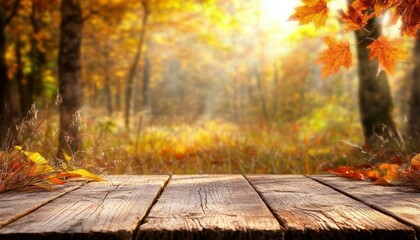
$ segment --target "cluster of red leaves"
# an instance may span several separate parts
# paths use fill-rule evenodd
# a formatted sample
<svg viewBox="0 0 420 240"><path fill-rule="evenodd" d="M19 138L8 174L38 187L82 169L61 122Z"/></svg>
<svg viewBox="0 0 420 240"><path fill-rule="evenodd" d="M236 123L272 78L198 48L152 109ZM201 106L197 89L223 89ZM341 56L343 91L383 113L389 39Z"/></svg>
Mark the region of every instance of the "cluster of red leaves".
<svg viewBox="0 0 420 240"><path fill-rule="evenodd" d="M401 35L405 35L415 37L420 27L420 0L355 0L348 8L346 12L342 10L338 10L342 20L346 25L345 30L360 30L369 31L364 28L372 17L381 17L385 11L389 11L391 15L391 19L390 24L396 24L399 19L401 20ZM369 57L370 61L377 57L379 61L379 66L378 73L383 70L388 73L393 74L395 71L395 64L399 61L406 59L408 55L402 51L400 47L402 42L397 39L388 39L385 35L377 39L371 39L367 37L366 40L374 40L368 47L371 51ZM328 48L322 52L316 62L323 63L322 76L325 77L338 71L341 65L347 68L351 66L351 55L350 46L347 41L339 41L332 38L325 38L325 42ZM295 8L295 13L290 16L290 20L297 20L301 24L307 24L313 22L316 28L323 26L328 18L329 9L327 4L330 0L302 0L304 5ZM340 54L340 58L336 62L336 56Z"/></svg>
<svg viewBox="0 0 420 240"><path fill-rule="evenodd" d="M402 164L400 159L397 157L393 158L393 163L369 164L360 165L356 166L341 166L337 168L330 168L325 170L329 173L338 175L342 177L360 180L372 180L375 184L384 185L398 185L405 184L409 183L420 189L420 155L416 155L416 156L412 158L409 164Z"/></svg>
<svg viewBox="0 0 420 240"><path fill-rule="evenodd" d="M91 173L84 169L71 169L68 165L66 169L54 167L44 158L38 153L24 151L20 147L16 147L13 151L8 151L0 152L0 192L21 189L38 189L53 190L58 185L64 184L71 180L91 180L100 181L101 177Z"/></svg>

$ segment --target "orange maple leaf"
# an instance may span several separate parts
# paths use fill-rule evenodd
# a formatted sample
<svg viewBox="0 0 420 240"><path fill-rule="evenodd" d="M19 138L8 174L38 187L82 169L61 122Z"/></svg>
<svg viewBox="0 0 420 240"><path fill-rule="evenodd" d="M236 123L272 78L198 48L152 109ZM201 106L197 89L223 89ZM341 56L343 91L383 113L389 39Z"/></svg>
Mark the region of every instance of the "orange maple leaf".
<svg viewBox="0 0 420 240"><path fill-rule="evenodd" d="M376 0L376 3L374 5L374 11L376 16L380 17L382 14L382 12L396 5L401 0Z"/></svg>
<svg viewBox="0 0 420 240"><path fill-rule="evenodd" d="M360 10L364 10L368 9L372 7L372 4L374 4L375 0L355 0L351 5L353 8L362 11Z"/></svg>
<svg viewBox="0 0 420 240"><path fill-rule="evenodd" d="M380 178L374 182L375 184L382 185L399 185L405 182L399 170L399 167L401 167L397 164L381 163L383 164L379 165L379 170L383 172L383 177Z"/></svg>
<svg viewBox="0 0 420 240"><path fill-rule="evenodd" d="M400 15L402 19L401 33L410 36L416 36L417 33L420 28L420 14L418 14L420 11L420 1L418 0L406 0L408 1L403 1L396 6L395 15L399 17Z"/></svg>
<svg viewBox="0 0 420 240"><path fill-rule="evenodd" d="M323 39L325 43L328 47L328 49L322 51L316 60L316 63L320 63L323 64L322 68L322 72L321 74L323 78L338 71L341 65L347 68L351 67L352 61L352 56L350 48L350 45L348 41L338 41L331 37L327 37Z"/></svg>
<svg viewBox="0 0 420 240"><path fill-rule="evenodd" d="M302 0L303 4L305 5L295 8L296 12L290 16L289 20L295 20L299 21L299 25L307 24L313 22L315 26L317 29L325 25L328 15L329 10L327 4L327 0Z"/></svg>
<svg viewBox="0 0 420 240"><path fill-rule="evenodd" d="M373 12L369 14L370 13L362 13L362 11L353 7L354 6L349 6L346 14L341 8L338 12L341 16L343 21L347 24L346 29L347 30L358 30L364 28L366 24L367 24L369 19L373 18L375 14Z"/></svg>
<svg viewBox="0 0 420 240"><path fill-rule="evenodd" d="M388 73L392 74L395 73L395 66L397 62L403 60L407 59L408 54L401 49L402 41L401 39L389 39L385 36L381 36L375 41L367 47L371 50L369 55L369 59L372 60L376 57L378 57L379 63L378 73L383 70Z"/></svg>

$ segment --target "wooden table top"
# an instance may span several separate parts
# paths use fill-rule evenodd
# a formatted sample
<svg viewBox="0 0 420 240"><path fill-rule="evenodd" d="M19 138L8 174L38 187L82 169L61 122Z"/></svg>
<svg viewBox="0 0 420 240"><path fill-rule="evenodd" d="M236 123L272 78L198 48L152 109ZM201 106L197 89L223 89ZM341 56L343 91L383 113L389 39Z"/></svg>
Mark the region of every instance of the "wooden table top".
<svg viewBox="0 0 420 240"><path fill-rule="evenodd" d="M377 186L370 183L329 176L275 175L216 175L134 176L123 175L119 176L107 176L104 182L72 183L52 192L8 192L0 194L0 239L187 239L391 239L420 239L420 194L410 187L391 187Z"/></svg>

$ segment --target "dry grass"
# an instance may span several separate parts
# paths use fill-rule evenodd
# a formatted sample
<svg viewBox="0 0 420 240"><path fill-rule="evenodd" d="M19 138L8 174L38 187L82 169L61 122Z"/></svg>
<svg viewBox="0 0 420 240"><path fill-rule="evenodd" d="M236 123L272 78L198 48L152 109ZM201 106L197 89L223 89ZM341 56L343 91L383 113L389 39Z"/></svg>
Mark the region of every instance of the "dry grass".
<svg viewBox="0 0 420 240"><path fill-rule="evenodd" d="M124 129L122 117L117 115L112 118L99 117L104 113L92 113L86 116L83 125L84 151L72 154L71 161L67 163L73 169L77 166L103 173L116 174L191 174L214 173L307 174L319 174L327 167L342 165L357 165L363 163L386 162L398 156L404 161L411 158L400 145L396 145L391 141L384 141L383 145L369 151L362 151L342 142L362 143L361 130L357 119L341 109L328 106L293 122L238 124L221 120L205 120L191 121L183 119L155 122L146 121L143 116L133 119L134 125L132 132ZM44 111L42 120L36 119L37 114L31 114L32 118L26 120L19 125L17 143L33 153L14 148L0 153L0 192L30 186L47 188L61 181L56 178L57 170L63 171L62 167L53 167L50 161L55 159L57 140L57 119ZM418 183L418 165L413 165L415 170L406 172L405 177L411 182ZM36 164L37 160L42 154L45 164Z"/></svg>
<svg viewBox="0 0 420 240"><path fill-rule="evenodd" d="M331 164L342 165L359 163L363 161L358 151L341 142L345 140L356 143L361 142L361 130L356 118L350 117L346 113L340 118L329 116L337 114L335 109L322 109L312 115L292 123L265 123L237 124L221 120L203 121L186 121L181 119L160 122L148 123L140 118L135 119L133 130L128 133L122 125L122 119L117 116L111 119L95 117L88 118L86 125L93 126L86 130L84 159L89 161L88 165L95 165L113 174L161 174L224 173L277 173L310 174L321 173L324 167Z"/></svg>

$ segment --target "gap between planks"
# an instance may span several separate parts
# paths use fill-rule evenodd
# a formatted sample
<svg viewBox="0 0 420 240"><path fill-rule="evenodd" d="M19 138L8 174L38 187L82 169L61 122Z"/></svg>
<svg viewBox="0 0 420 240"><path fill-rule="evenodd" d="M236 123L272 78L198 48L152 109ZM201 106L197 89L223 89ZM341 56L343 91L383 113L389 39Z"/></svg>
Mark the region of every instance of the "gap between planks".
<svg viewBox="0 0 420 240"><path fill-rule="evenodd" d="M260 198L264 203L273 216L274 216L281 226L285 229L287 229L286 223L274 212L276 212L272 207L262 195L250 181L246 175L244 174L241 175L244 177L244 178L252 188L258 195ZM284 235L283 234L282 239L284 239Z"/></svg>
<svg viewBox="0 0 420 240"><path fill-rule="evenodd" d="M29 207L21 211L16 214L11 216L4 220L0 221L0 229L1 229L21 218L24 217L29 214L44 206L61 197L77 189L78 189L86 183L82 183L75 186L69 187L68 189L64 189L63 192L61 192L57 194L38 204L29 206Z"/></svg>
<svg viewBox="0 0 420 240"><path fill-rule="evenodd" d="M413 225L402 221L391 212L387 211L386 212L382 211L384 209L377 208L377 206L368 203L342 190L327 183L322 182L322 180L315 179L309 176L304 176L313 181L323 185L337 192L358 202L401 222L411 226ZM143 218L138 222L134 232L131 237L133 239L137 238L141 227L144 223L150 212L155 205L161 197L163 192L167 189L167 185L173 180L172 176L168 176L155 196L146 209ZM65 190L65 191L55 195L41 203L32 207L28 210L20 211L16 216L12 216L15 220L9 220L10 222L3 226L3 227L23 217L52 202L77 189L81 187L81 185L79 185ZM242 175L245 181L258 196L269 211L277 221L281 227L285 227L287 224L275 213L275 209L270 205L262 195L256 188L246 175ZM0 220L0 224L2 223ZM2 228L1 224L0 228Z"/></svg>
<svg viewBox="0 0 420 240"><path fill-rule="evenodd" d="M168 180L169 176L109 176L109 181L103 181L106 183L95 183L87 184L83 187L48 204L28 215L21 218L4 228L0 229L0 239L21 239L29 237L33 239L77 239L81 238L86 239L131 239L135 233L135 229L139 226L141 221L145 216L146 211L152 207L152 203L160 189L162 189L164 182ZM39 221L39 219L45 219L45 221Z"/></svg>
<svg viewBox="0 0 420 240"><path fill-rule="evenodd" d="M412 227L415 229L417 236L419 236L420 234L420 227L417 225L399 216L393 212L388 210L387 209L377 205L375 203L371 203L363 199L354 195L349 192L322 180L322 179L316 177L305 175L305 177L309 178L332 189L355 200L360 202L380 212L393 218L402 223ZM328 177L332 177L334 176L330 176ZM390 187L392 186L387 186Z"/></svg>
<svg viewBox="0 0 420 240"><path fill-rule="evenodd" d="M137 239L137 235L139 234L139 230L140 226L144 223L147 216L149 215L150 211L152 208L156 203L162 194L164 190L168 184L171 180L172 179L172 175L168 175L168 177L165 181L162 186L159 190L155 197L151 203L148 207L143 217L135 229L131 239L133 240Z"/></svg>
<svg viewBox="0 0 420 240"><path fill-rule="evenodd" d="M138 230L137 239L251 239L277 239L284 230L257 193L241 175L228 175L175 175L167 185Z"/></svg>
<svg viewBox="0 0 420 240"><path fill-rule="evenodd" d="M304 176L256 175L247 175L246 179L252 185L269 209L283 225L287 226L286 239L304 238L353 239L353 238L372 239L415 239L415 232L413 228L408 225L399 222L393 217L383 213L361 202L351 198L325 185ZM323 191L330 199L330 201L325 200L324 194L319 194ZM299 185L305 183L305 187Z"/></svg>

